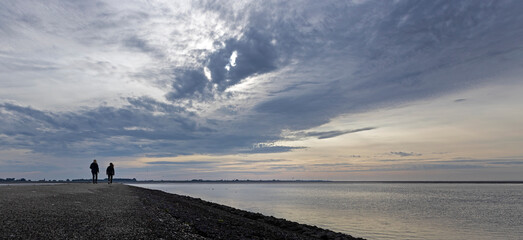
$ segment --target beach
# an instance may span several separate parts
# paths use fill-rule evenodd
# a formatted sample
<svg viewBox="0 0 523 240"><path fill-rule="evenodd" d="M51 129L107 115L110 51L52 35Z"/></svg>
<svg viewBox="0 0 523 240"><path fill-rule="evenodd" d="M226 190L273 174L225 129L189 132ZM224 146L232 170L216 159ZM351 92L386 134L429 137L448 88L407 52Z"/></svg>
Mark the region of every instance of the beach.
<svg viewBox="0 0 523 240"><path fill-rule="evenodd" d="M189 197L120 184L105 184L71 183L73 184L39 185L24 185L16 184L0 187L0 239L90 239L94 238L109 239L361 239L328 230L233 208Z"/></svg>

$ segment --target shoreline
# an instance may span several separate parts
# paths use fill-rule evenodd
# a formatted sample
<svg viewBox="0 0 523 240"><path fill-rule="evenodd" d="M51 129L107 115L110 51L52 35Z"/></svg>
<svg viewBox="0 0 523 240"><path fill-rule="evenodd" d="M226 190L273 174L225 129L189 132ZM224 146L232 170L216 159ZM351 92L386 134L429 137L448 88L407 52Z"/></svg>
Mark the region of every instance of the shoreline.
<svg viewBox="0 0 523 240"><path fill-rule="evenodd" d="M265 184L267 183L272 184L288 183L305 184L312 184L310 183L319 184L386 184L523 184L523 181L340 181L318 180L305 181L301 180L238 180L240 181L230 180L225 181L219 180L204 180L200 181L188 180L138 180L134 182L121 182L127 184L148 184L171 183L183 183L206 184L236 184L234 183L243 184L256 184L260 183Z"/></svg>
<svg viewBox="0 0 523 240"><path fill-rule="evenodd" d="M278 184L282 183L285 184L289 183L304 184L312 184L310 183L319 184L523 184L523 181L518 180L508 181L510 180L504 181L342 181L320 180L128 180L114 179L113 183L132 184L153 184L166 183L211 184ZM62 180L42 181L21 181L17 180L13 181L0 181L0 186L18 184L25 185L48 184L63 184L86 183L91 183L92 179L76 179L71 181ZM107 179L99 179L99 181L107 181Z"/></svg>
<svg viewBox="0 0 523 240"><path fill-rule="evenodd" d="M1 188L0 205L0 239L44 239L57 238L78 239L95 238L114 239L125 238L156 239L160 238L169 239L361 239L333 231L260 214L237 209L191 197L167 193L162 191L121 184L111 184L66 183L53 185L9 185Z"/></svg>

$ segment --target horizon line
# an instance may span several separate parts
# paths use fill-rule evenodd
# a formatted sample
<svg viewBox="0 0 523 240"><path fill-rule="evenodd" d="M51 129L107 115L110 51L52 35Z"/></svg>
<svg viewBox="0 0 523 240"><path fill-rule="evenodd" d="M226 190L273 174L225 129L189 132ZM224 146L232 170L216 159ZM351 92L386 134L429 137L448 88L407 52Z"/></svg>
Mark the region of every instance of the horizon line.
<svg viewBox="0 0 523 240"><path fill-rule="evenodd" d="M114 178L113 182L154 183L250 183L293 183L291 182L316 183L515 183L522 184L523 180L324 180L318 179L314 180L294 179L263 179L259 180L243 179L223 179L217 180L207 179L165 180L167 179L155 180L150 180L131 178ZM28 182L36 182L34 183L43 182L89 182L93 180L86 178L78 179L48 179L34 180L22 178L17 179L15 178L0 178L0 183L13 182L19 183ZM106 178L98 180L104 181L108 179Z"/></svg>

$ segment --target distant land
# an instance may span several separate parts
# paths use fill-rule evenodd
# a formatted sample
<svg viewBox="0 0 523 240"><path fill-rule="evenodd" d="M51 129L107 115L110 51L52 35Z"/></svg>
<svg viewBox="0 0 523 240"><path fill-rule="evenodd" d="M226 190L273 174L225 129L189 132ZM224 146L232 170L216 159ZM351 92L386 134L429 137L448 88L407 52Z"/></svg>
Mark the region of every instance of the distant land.
<svg viewBox="0 0 523 240"><path fill-rule="evenodd" d="M114 178L112 182L127 183L198 183L385 183L383 184L392 183L437 183L468 184L472 183L477 184L523 184L523 181L344 181L322 180L279 180L275 179L269 180L248 180L250 179L242 180L238 179L230 180L206 180L202 179L182 180L138 180L135 178ZM33 180L22 178L17 179L13 178L0 178L0 184L15 183L66 183L70 182L72 183L91 182L93 179L68 179L62 180L49 179ZM97 179L101 182L107 181L107 177L103 179Z"/></svg>
<svg viewBox="0 0 523 240"><path fill-rule="evenodd" d="M0 178L0 184L3 183L54 183L81 182L92 182L92 179L68 179L62 180L48 179L34 180L22 178L17 179L13 178ZM114 177L113 182L139 182L134 178L115 178ZM98 179L100 182L105 181L107 181L107 178L103 179Z"/></svg>

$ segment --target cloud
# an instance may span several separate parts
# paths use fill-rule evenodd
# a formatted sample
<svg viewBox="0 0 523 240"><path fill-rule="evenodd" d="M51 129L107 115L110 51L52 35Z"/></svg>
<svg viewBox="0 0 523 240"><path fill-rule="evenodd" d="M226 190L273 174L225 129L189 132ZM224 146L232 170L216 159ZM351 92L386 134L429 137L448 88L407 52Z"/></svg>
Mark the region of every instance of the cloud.
<svg viewBox="0 0 523 240"><path fill-rule="evenodd" d="M291 151L297 149L303 149L306 147L299 147L281 146L265 146L261 147L257 147L247 150L242 151L239 153L248 153L252 154L257 153L273 153L286 152Z"/></svg>
<svg viewBox="0 0 523 240"><path fill-rule="evenodd" d="M313 137L319 139L325 139L332 138L343 135L353 133L372 130L376 129L376 127L367 127L363 128L349 130L345 130L323 131L288 131L283 134L284 139L288 141L297 141Z"/></svg>
<svg viewBox="0 0 523 240"><path fill-rule="evenodd" d="M145 154L145 157L152 158L159 158L170 157L174 157L178 156L178 154L170 153L155 153L151 154Z"/></svg>
<svg viewBox="0 0 523 240"><path fill-rule="evenodd" d="M486 168L483 166L474 165L458 164L401 164L403 165L398 165L386 167L381 167L363 170L354 170L357 171L413 171L436 170L440 170L463 169L477 169Z"/></svg>
<svg viewBox="0 0 523 240"><path fill-rule="evenodd" d="M310 137L316 137L319 139L324 139L331 138L346 134L359 132L372 130L377 128L373 127L366 127L368 128L363 128L359 129L342 131L338 131L318 132L309 132L305 133L305 136Z"/></svg>
<svg viewBox="0 0 523 240"><path fill-rule="evenodd" d="M0 172L4 173L14 173L18 172L25 173L30 173L35 171L44 172L59 170L60 168L59 166L55 166L47 164L33 164L29 165L23 164L8 164L6 165L1 165L1 169Z"/></svg>
<svg viewBox="0 0 523 240"><path fill-rule="evenodd" d="M184 161L180 162L176 161L152 161L150 162L146 162L147 164L156 165L198 165L202 164L204 165L213 164L216 162L208 161Z"/></svg>
<svg viewBox="0 0 523 240"><path fill-rule="evenodd" d="M394 107L413 101L439 96L488 82L490 78L520 68L523 15L519 13L523 3L498 1L410 1L392 2L370 1L355 5L346 1L247 2L230 7L223 7L223 2L204 1L186 4L129 2L114 4L102 2L52 3L44 6L37 2L2 3L0 15L4 16L0 26L0 97L0 134L1 148L27 149L39 153L64 156L86 156L95 152L103 156L173 156L191 154L275 153L296 150L302 147L280 146L251 147L257 144L282 140L282 130L297 131L297 137L331 138L345 134L372 130L376 127L318 132L306 131L323 124L338 116ZM390 152L403 157L420 155L415 153ZM24 9L25 15L13 9Z"/></svg>
<svg viewBox="0 0 523 240"><path fill-rule="evenodd" d="M390 152L390 154L397 155L402 157L415 156L422 156L422 154L412 152L408 153L409 152L404 152L398 151L400 152Z"/></svg>
<svg viewBox="0 0 523 240"><path fill-rule="evenodd" d="M255 29L248 29L239 40L232 39L226 40L224 48L210 55L207 66L211 70L212 83L218 85L219 90L224 90L229 86L237 84L243 79L256 74L261 74L277 69L278 53L275 46L271 42L271 36L260 32ZM235 54L234 64L231 64L231 57Z"/></svg>
<svg viewBox="0 0 523 240"><path fill-rule="evenodd" d="M303 171L307 169L303 166L289 165L278 165L276 166L270 167L271 170L282 171Z"/></svg>
<svg viewBox="0 0 523 240"><path fill-rule="evenodd" d="M438 163L451 164L462 164L467 163L485 166L496 166L500 167L500 165L505 165L505 167L508 167L512 165L518 165L523 164L523 158L521 157L517 158L508 157L504 158L496 158L478 159L460 158L456 158L452 160L441 161Z"/></svg>
<svg viewBox="0 0 523 240"><path fill-rule="evenodd" d="M147 150L158 151L171 145L176 145L175 141L196 139L195 133L201 130L201 134L209 131L206 127L199 128L188 113L174 113L169 115L155 116L152 112L129 105L124 108L102 107L77 113L70 112L58 113L50 113L11 104L2 104L0 108L8 114L3 114L1 132L18 139L24 136L31 136L18 146L14 145L10 147L29 147L35 151L61 155L76 154L86 154L90 152L97 152L104 155L133 155ZM145 104L152 110L162 110L162 105L151 106Z"/></svg>
<svg viewBox="0 0 523 240"><path fill-rule="evenodd" d="M178 99L191 98L201 98L207 96L206 91L210 92L209 85L210 85L202 69L200 70L181 70L181 75L176 77L176 79L172 85L172 91L167 94L166 97L169 100L174 101Z"/></svg>
<svg viewBox="0 0 523 240"><path fill-rule="evenodd" d="M280 67L287 54L283 49L279 49L273 42L272 36L252 28L245 30L240 39L232 38L223 41L224 46L217 51L210 54L203 60L198 68L186 68L175 69L175 78L172 84L172 91L165 95L167 99L173 101L190 98L204 99L213 98L215 94L219 94L228 88L237 84L246 78L273 71ZM206 76L205 69L209 70L209 76Z"/></svg>
<svg viewBox="0 0 523 240"><path fill-rule="evenodd" d="M126 47L131 49L136 50L143 52L147 54L151 54L154 58L158 58L160 59L165 58L165 56L162 50L154 47L150 45L147 41L136 36L130 36L125 39L124 39L122 44Z"/></svg>
<svg viewBox="0 0 523 240"><path fill-rule="evenodd" d="M323 164L314 164L311 166L318 167L348 167L353 166L353 164L347 163L327 163Z"/></svg>
<svg viewBox="0 0 523 240"><path fill-rule="evenodd" d="M329 32L323 35L331 41L339 40L340 53L350 52L353 57L344 59L350 62L359 62L353 71L349 64L344 70L331 68L323 79L323 85L315 87L313 91L296 94L283 94L258 104L255 110L261 113L274 115L273 122L285 122L294 129L306 128L324 123L341 112L360 112L422 98L446 93L454 87L463 88L487 80L486 76L492 76L506 67L497 63L498 57L509 52L495 54L487 48L501 49L505 48L510 52L514 52L515 48L498 45L490 45L491 40L497 39L514 46L515 42L507 38L496 35L499 31L491 25L485 27L483 16L488 16L491 21L499 23L500 28L507 29L502 23L504 13L485 6L467 5L463 9L450 2L434 2L428 3L407 1L396 5L382 5L372 2L353 8L341 8L332 12L347 11L352 14L332 14L339 17L327 20L333 24L333 28L340 27L338 31ZM333 48L317 43L314 47L330 53L323 62L333 66L339 63ZM361 8L369 8L383 13L374 16L366 15L367 11L357 12ZM341 28L341 22L351 22L360 27ZM463 46L458 52L444 47L450 44ZM466 37L466 36L486 35L490 40ZM429 19L420 12L431 12ZM359 22L353 18L367 19L365 23ZM436 11L444 6L446 11ZM503 31L506 37L511 33ZM491 68L494 72L484 71ZM313 57L325 57L319 54Z"/></svg>
<svg viewBox="0 0 523 240"><path fill-rule="evenodd" d="M266 163L283 162L287 160L281 159L263 159L261 160L240 160L237 162L242 163L248 164L257 163Z"/></svg>

